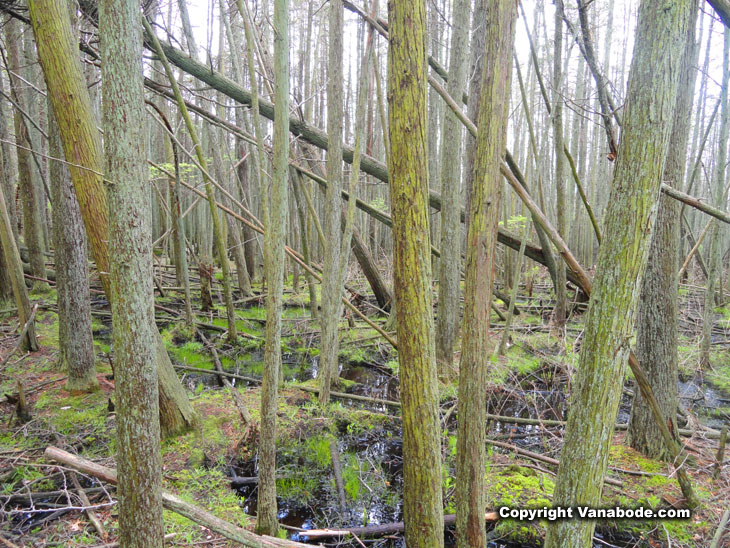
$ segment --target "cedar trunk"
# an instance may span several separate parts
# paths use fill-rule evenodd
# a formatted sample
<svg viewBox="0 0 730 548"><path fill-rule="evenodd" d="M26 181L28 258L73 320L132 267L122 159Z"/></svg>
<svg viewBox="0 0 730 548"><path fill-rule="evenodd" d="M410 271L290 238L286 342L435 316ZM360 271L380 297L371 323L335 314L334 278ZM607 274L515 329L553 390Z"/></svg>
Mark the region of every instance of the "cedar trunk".
<svg viewBox="0 0 730 548"><path fill-rule="evenodd" d="M443 518L441 482L441 462L437 375L434 352L428 207L428 175L425 162L428 153L426 139L426 63L425 42L426 12L424 0L400 0L388 2L390 44L388 58L390 159L394 254L394 275L403 426L403 469L404 473L403 506L406 544L411 548L438 548L443 546Z"/></svg>
<svg viewBox="0 0 730 548"><path fill-rule="evenodd" d="M102 66L103 124L105 132L105 177L108 182L110 276L115 367L115 388L117 411L117 458L119 501L119 535L121 548L159 548L163 543L160 430L156 348L157 334L154 325L151 217L148 196L145 141L143 133L145 116L142 65L142 42L139 5L135 0L101 0L99 7L99 29Z"/></svg>
<svg viewBox="0 0 730 548"><path fill-rule="evenodd" d="M692 2L685 0L664 4L643 0L640 5L634 53L630 72L622 139L604 223L605 235L601 246L569 414L553 500L554 506L599 505L616 415L623 385L625 366L629 355L637 304L656 215L657 202L675 109L678 85ZM590 547L595 521L572 519L548 524L545 548Z"/></svg>
<svg viewBox="0 0 730 548"><path fill-rule="evenodd" d="M484 513L486 504L484 471L485 457L486 389L490 352L488 333L495 265L495 254L500 207L502 181L499 173L505 146L515 22L517 13L517 5L511 1L491 0L487 3L485 32L486 36L485 59L492 60L483 67L478 120L478 126L469 213L464 299L465 303L458 394L458 429L456 474L457 524L457 546L462 548L486 545Z"/></svg>

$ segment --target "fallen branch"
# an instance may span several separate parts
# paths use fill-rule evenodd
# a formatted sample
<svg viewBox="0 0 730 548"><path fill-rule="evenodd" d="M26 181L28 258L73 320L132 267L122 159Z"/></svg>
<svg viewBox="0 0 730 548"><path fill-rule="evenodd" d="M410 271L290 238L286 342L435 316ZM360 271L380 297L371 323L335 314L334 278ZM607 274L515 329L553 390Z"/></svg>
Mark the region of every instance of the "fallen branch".
<svg viewBox="0 0 730 548"><path fill-rule="evenodd" d="M333 397L343 399L347 399L391 407L401 407L400 401L387 400L354 394L350 394L339 392L331 392L329 394ZM261 379L225 372L221 373L212 370L175 364L174 367L178 369L200 373L221 375L257 384L262 383ZM318 394L319 388L301 385L294 385L295 388L302 391Z"/></svg>
<svg viewBox="0 0 730 548"><path fill-rule="evenodd" d="M316 539L349 536L372 537L379 537L392 534L402 533L404 530L404 522L391 523L362 527L335 529L314 529L301 532L299 536L305 536L310 539ZM456 514L444 515L444 527L453 526L456 521ZM485 515L485 522L493 522L499 519L497 512L487 512Z"/></svg>
<svg viewBox="0 0 730 548"><path fill-rule="evenodd" d="M230 540L240 543L251 548L277 547L282 548L307 548L311 546L286 539L282 539L265 535L259 535L225 521L202 509L181 499L173 494L163 491L162 496L163 507L187 518ZM103 466L50 445L44 452L45 457L49 459L106 482L116 484L117 480L116 470Z"/></svg>
<svg viewBox="0 0 730 548"><path fill-rule="evenodd" d="M494 440L488 439L486 443L490 445L506 449L528 458L556 466L560 465L559 460L527 450L511 444ZM623 487L623 482L614 478L606 477L604 483L619 487Z"/></svg>

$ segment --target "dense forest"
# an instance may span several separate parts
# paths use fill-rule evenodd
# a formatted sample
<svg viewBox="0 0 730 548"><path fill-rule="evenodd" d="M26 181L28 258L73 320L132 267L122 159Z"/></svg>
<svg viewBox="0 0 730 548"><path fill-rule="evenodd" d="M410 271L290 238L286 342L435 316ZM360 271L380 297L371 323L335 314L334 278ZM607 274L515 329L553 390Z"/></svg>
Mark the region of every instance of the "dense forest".
<svg viewBox="0 0 730 548"><path fill-rule="evenodd" d="M730 456L725 452L730 417L730 0L148 0L0 0L0 547L159 548L163 546L490 548L713 548L730 547Z"/></svg>

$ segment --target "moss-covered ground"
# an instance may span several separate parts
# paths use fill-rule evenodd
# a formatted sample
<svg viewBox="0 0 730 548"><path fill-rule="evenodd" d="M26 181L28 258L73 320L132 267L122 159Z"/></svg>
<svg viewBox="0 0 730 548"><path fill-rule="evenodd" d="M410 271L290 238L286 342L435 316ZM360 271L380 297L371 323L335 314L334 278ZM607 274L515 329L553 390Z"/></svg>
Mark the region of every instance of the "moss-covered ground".
<svg viewBox="0 0 730 548"><path fill-rule="evenodd" d="M108 536L102 539L82 513L71 511L52 516L60 508L81 503L73 496L44 495L67 488L69 471L60 471L41 457L46 446L54 445L106 465L114 466L115 422L109 310L97 302L93 324L100 390L90 394L69 394L64 387L64 372L56 369L58 319L54 311L55 293L52 289L31 296L39 304L38 331L41 350L31 355L15 354L0 373L0 505L0 534L28 546L97 546L115 539L116 509L104 492L89 491ZM285 383L280 390L278 418L277 488L282 534L299 538L291 527L359 526L399 521L402 490L400 424L398 408L338 399L322 408L313 392L318 354L318 323L309 316L307 288L286 289L282 351ZM237 310L240 339L236 345L224 344L225 314L220 304L210 313L197 315L198 329L216 345L224 370L251 379L235 381L253 420L244 424L228 390L220 387L211 355L201 338L167 313L160 313L161 334L191 400L202 419L199 430L162 442L164 488L232 523L252 528L256 506L256 484L232 489L231 476L256 476L259 405L258 379L263 371L264 303L252 301ZM505 355L492 358L489 373L489 412L496 415L563 420L567 409L569 378L576 365L582 317L574 318L565 341L555 338L539 313L525 309L516 319ZM640 522L620 521L598 524L602 540L616 546L707 546L723 509L730 504L728 468L715 480L711 476L717 442L697 436L686 443L694 459L689 471L703 504L690 520ZM398 355L363 322L350 323L343 317L340 325L342 374L337 390L384 399L397 399ZM624 444L624 433L616 432L610 456L610 476L621 481L621 486L606 485L602 501L606 505L668 507L682 502L670 465L644 457ZM557 467L490 444L485 468L488 510L502 506L542 508L551 504ZM443 441L443 491L446 514L455 509L456 381L447 373L441 381ZM491 420L488 427L492 439L558 459L562 429L522 426ZM221 537L167 510L164 521L173 546L226 546ZM546 524L502 520L488 526L490 539L514 546L539 546ZM730 390L727 354L719 347L713 350L713 369L704 373L703 381L721 397ZM679 343L683 380L697 379L696 340L684 332ZM14 346L17 321L11 310L0 317L0 359ZM19 380L25 388L32 419L21 425L15 417L13 399ZM693 409L699 421L728 421L729 400L724 406ZM333 478L332 444L341 467L345 509L340 509L340 489ZM179 305L179 296L172 293L157 302L170 309ZM501 332L497 327L489 336L496 348ZM26 493L36 493L32 507ZM88 479L81 478L82 486L93 487ZM373 316L381 326L386 318Z"/></svg>

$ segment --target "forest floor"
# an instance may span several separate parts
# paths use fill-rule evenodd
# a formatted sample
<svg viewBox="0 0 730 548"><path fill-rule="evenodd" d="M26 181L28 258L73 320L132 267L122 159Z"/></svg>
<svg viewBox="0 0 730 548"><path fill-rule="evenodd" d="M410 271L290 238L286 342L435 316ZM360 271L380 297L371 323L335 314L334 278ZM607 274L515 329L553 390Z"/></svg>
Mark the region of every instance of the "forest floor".
<svg viewBox="0 0 730 548"><path fill-rule="evenodd" d="M307 309L308 290L286 287L283 335L284 384L280 391L278 419L277 484L281 536L307 542L306 529L357 527L401 521L402 466L397 354L366 323L341 321L341 375L336 391L373 398L368 402L341 396L326 408L318 404L316 390L319 326ZM58 344L54 289L31 295L38 306L39 353L13 355L0 374L0 544L23 546L111 546L116 536L115 489L79 474L80 488L85 490L101 526L93 527L78 496L73 472L44 460L43 451L49 444L109 466L114 467L115 425L109 308L102 296L92 300L93 325L100 390L90 394L69 394L64 388L64 373L55 369ZM226 321L222 307L198 316L198 328L215 344L223 366L242 395L253 421L245 425L228 389L222 386L210 353L199 337L186 331L176 312L181 304L176 292L157 298L159 328L202 422L200 430L162 442L164 488L232 523L252 528L256 507L256 456L265 318L263 298L248 299L237 307L239 331L244 334L237 345L224 344L221 334ZM550 306L549 295L537 287L534 298L521 298L506 356L493 359L488 387L488 457L485 470L489 511L503 506L540 508L550 506L564 427L539 421L564 420L571 375L576 365L584 315L574 314L563 341L551 334L547 320ZM713 479L718 429L730 421L730 312L718 307L712 371L698 372L697 342L699 289L684 285L680 348L681 365L680 396L691 435L684 440L693 459L688 470L703 506L688 520L599 522L594 546L708 547L724 509L730 507L730 463L726 460L719 478ZM611 450L609 475L614 481L603 489L605 506L681 507L681 493L668 464L643 457L624 444L624 431L617 429ZM443 437L443 490L446 515L454 512L455 422L456 381L443 379L440 384ZM546 523L501 520L488 524L490 547L540 546ZM228 541L187 519L165 510L165 526L172 546L228 546ZM0 312L0 363L16 344L18 324L13 310ZM634 384L628 372L617 424L627 423ZM19 382L23 385L31 417L21 424L15 413ZM374 546L403 546L401 535L393 534L362 540ZM492 338L496 348L502 324L495 315ZM382 321L364 299L359 306L376 320ZM312 542L357 544L352 540L331 538ZM538 419L537 424L516 424L509 418ZM342 481L336 485L332 467L340 464ZM453 542L452 532L446 529L446 544Z"/></svg>

